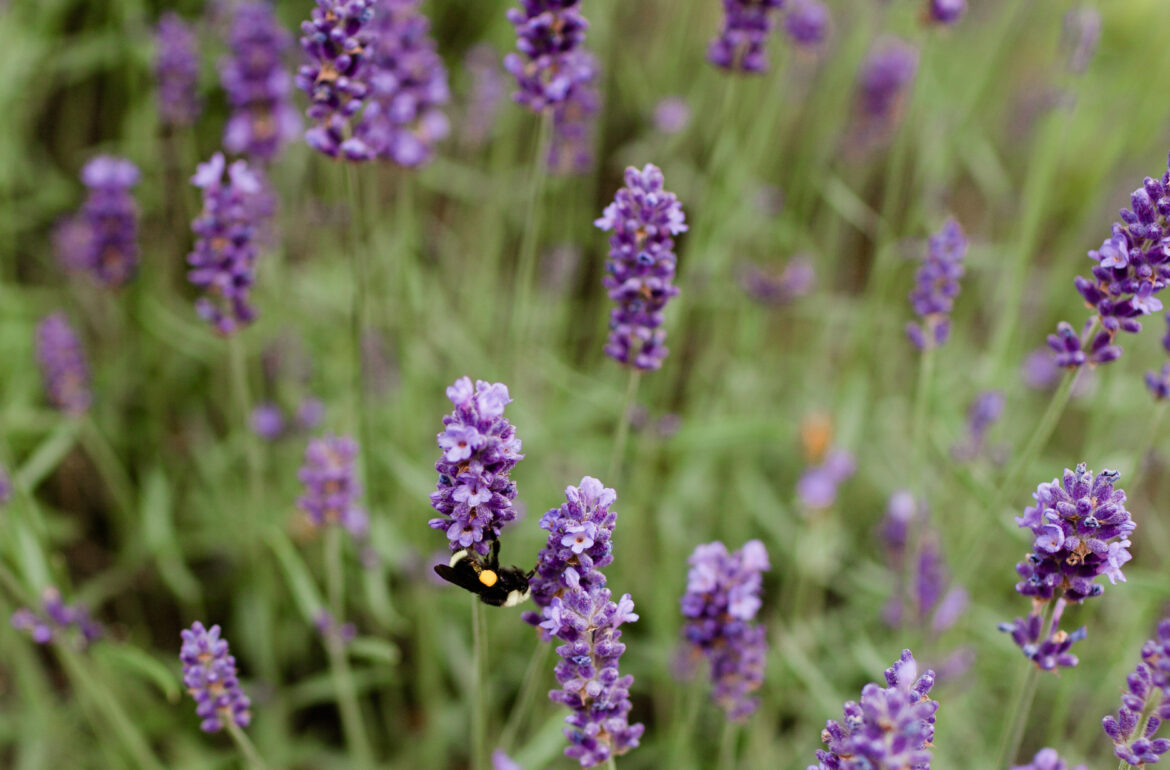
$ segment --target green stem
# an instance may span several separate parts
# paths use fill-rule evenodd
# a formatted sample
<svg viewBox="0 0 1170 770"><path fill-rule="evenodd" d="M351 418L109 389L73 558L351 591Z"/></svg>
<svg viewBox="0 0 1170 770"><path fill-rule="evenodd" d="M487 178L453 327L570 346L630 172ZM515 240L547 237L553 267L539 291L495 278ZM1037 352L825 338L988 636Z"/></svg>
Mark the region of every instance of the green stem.
<svg viewBox="0 0 1170 770"><path fill-rule="evenodd" d="M1014 701L1013 709L1006 723L998 755L1001 759L996 767L1007 767L1012 765L1022 740L1028 717L1038 684L1040 670L1038 666L1030 663L1026 675L1018 681ZM1054 613L1055 605L1064 600L1048 601L1044 609L1041 625L1042 634L1051 634L1049 624Z"/></svg>
<svg viewBox="0 0 1170 770"><path fill-rule="evenodd" d="M737 729L737 725L729 719L725 721L722 732L719 750L719 761L717 766L722 770L732 770L736 767Z"/></svg>
<svg viewBox="0 0 1170 770"><path fill-rule="evenodd" d="M351 416L351 429L356 433L359 446L359 467L363 481L368 482L366 459L370 450L365 429L366 399L363 368L363 335L366 323L367 291L369 280L369 266L367 260L368 243L364 233L359 231L359 223L362 219L361 199L355 167L351 164L345 164L349 209L351 213L351 244L350 249L352 282L353 286L351 308L351 385L354 399Z"/></svg>
<svg viewBox="0 0 1170 770"><path fill-rule="evenodd" d="M672 750L668 766L675 768L694 766L693 753L690 762L683 762L687 755L687 750L693 748L692 743L703 697L706 690L706 685L702 680L701 675L697 673L684 700L682 718L675 721L675 728L671 740Z"/></svg>
<svg viewBox="0 0 1170 770"><path fill-rule="evenodd" d="M633 405L640 380L640 370L635 367L631 366L623 405L616 430L613 448L606 481L611 484L617 485L619 481L618 475L628 439L630 422L630 412Z"/></svg>
<svg viewBox="0 0 1170 770"><path fill-rule="evenodd" d="M929 345L922 351L914 406L912 439L913 443L912 457L919 488L926 475L926 469L924 468L926 423L928 418L930 397L929 393L933 375L935 350ZM920 488L916 491L922 495L925 491Z"/></svg>
<svg viewBox="0 0 1170 770"><path fill-rule="evenodd" d="M548 173L547 162L548 146L551 134L551 115L546 113L541 116L530 180L530 193L520 251L517 276L518 298L512 313L512 340L517 350L526 350L525 339L531 318L532 285L534 278L540 221L540 214L544 188Z"/></svg>
<svg viewBox="0 0 1170 770"><path fill-rule="evenodd" d="M1154 410L1149 429L1145 440L1136 453L1131 465L1132 470L1128 484L1131 488L1141 470L1142 461L1156 442L1167 407L1167 402L1163 400L1158 402Z"/></svg>
<svg viewBox="0 0 1170 770"><path fill-rule="evenodd" d="M336 634L330 634L326 640L326 647L329 654L332 677L336 694L343 729L347 744L354 756L358 767L368 769L374 766L372 752L366 732L344 644Z"/></svg>
<svg viewBox="0 0 1170 770"><path fill-rule="evenodd" d="M340 624L345 614L345 585L343 561L343 553L344 545L343 540L344 532L339 524L331 524L326 526L325 537L323 542L325 562L327 592L330 610L336 622Z"/></svg>
<svg viewBox="0 0 1170 770"><path fill-rule="evenodd" d="M231 374L232 390L237 412L237 425L244 438L249 488L253 510L252 515L253 521L262 498L262 456L258 442L258 437L254 436L249 428L252 404L247 369L247 355L243 341L239 334L234 334L228 339L229 353L229 366Z"/></svg>
<svg viewBox="0 0 1170 770"><path fill-rule="evenodd" d="M1031 462L1046 444L1055 428L1067 405L1072 392L1085 367L1081 367L1073 376L1066 375L1051 400L1048 407L1021 456L1013 462L1011 471L1000 488L999 497L1002 503L1004 495L1008 494L1028 470Z"/></svg>
<svg viewBox="0 0 1170 770"><path fill-rule="evenodd" d="M266 770L266 765L256 748L243 730L233 720L225 720L227 725L227 729L230 735L249 765L256 770Z"/></svg>
<svg viewBox="0 0 1170 770"><path fill-rule="evenodd" d="M607 760L606 766L608 770L616 770L616 758L611 754Z"/></svg>
<svg viewBox="0 0 1170 770"><path fill-rule="evenodd" d="M528 665L517 701L509 716L501 735L500 746L506 750L510 750L517 734L524 726L541 683L541 677L552 648L551 643L544 642L538 638L536 647Z"/></svg>
<svg viewBox="0 0 1170 770"><path fill-rule="evenodd" d="M473 658L474 678L472 708L472 749L471 765L473 769L486 767L485 762L487 755L487 720L488 716L486 692L487 686L487 638L483 605L476 596L472 596Z"/></svg>
<svg viewBox="0 0 1170 770"><path fill-rule="evenodd" d="M115 503L124 515L132 520L135 516L134 486L117 453L91 415L87 414L83 419L81 435L82 441L98 469L99 473L105 482Z"/></svg>

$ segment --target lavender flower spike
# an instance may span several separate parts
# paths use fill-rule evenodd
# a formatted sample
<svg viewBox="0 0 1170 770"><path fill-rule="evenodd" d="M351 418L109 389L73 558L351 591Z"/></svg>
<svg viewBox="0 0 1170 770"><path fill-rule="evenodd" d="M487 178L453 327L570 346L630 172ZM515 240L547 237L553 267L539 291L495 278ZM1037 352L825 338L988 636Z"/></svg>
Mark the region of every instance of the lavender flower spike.
<svg viewBox="0 0 1170 770"><path fill-rule="evenodd" d="M675 195L664 190L664 176L656 166L648 164L641 170L629 166L625 173L626 185L616 193L614 202L608 205L595 225L605 231L612 231L607 271L603 284L618 306L611 311L610 330L605 352L620 363L644 370L654 370L660 367L668 352L664 345L666 333L662 328L664 306L680 291L672 283L677 262L672 236L686 232L685 215Z"/></svg>
<svg viewBox="0 0 1170 770"><path fill-rule="evenodd" d="M80 340L64 314L59 311L46 317L38 324L36 332L36 350L46 393L53 406L69 416L78 416L88 411L92 401L89 369Z"/></svg>
<svg viewBox="0 0 1170 770"><path fill-rule="evenodd" d="M447 136L450 129L448 120L442 109L449 100L446 69L429 34L429 21L418 10L419 0L378 0L372 30L374 36L369 67L370 98L355 133L377 156L409 168L425 165L433 158L435 144Z"/></svg>
<svg viewBox="0 0 1170 770"><path fill-rule="evenodd" d="M1170 363L1163 365L1159 373L1151 371L1146 373L1145 380L1147 387L1156 400L1164 400L1170 397Z"/></svg>
<svg viewBox="0 0 1170 770"><path fill-rule="evenodd" d="M217 624L207 629L197 620L191 627L181 632L182 644L179 657L183 665L183 677L184 685L197 703L196 713L202 720L201 729L209 733L220 731L229 721L240 727L246 727L250 722L250 701L241 689L238 679L235 659L229 652L228 643L220 637L220 628Z"/></svg>
<svg viewBox="0 0 1170 770"><path fill-rule="evenodd" d="M1141 660L1136 669L1127 679L1127 690L1122 695L1121 706L1116 716L1105 716L1102 721L1103 728L1114 744L1115 755L1128 764L1139 768L1158 763L1161 756L1170 750L1170 739L1154 738L1162 722L1170 718L1170 657L1170 619L1164 619L1159 624L1154 638L1146 642L1141 651Z"/></svg>
<svg viewBox="0 0 1170 770"><path fill-rule="evenodd" d="M966 0L928 0L927 11L929 20L935 23L947 25L952 25L958 22L968 10Z"/></svg>
<svg viewBox="0 0 1170 770"><path fill-rule="evenodd" d="M645 727L641 724L629 725L628 715L632 705L629 699L629 689L633 682L632 675L621 675L617 666L626 646L621 641L620 625L638 620L630 594L624 594L618 602L612 601L609 589L598 585L587 588L577 585L562 596L556 596L544 610L541 626L544 633L563 642L557 649L560 659L554 671L562 689L550 691L550 699L572 709L564 732L569 741L565 756L577 759L581 767L593 767L637 747Z"/></svg>
<svg viewBox="0 0 1170 770"><path fill-rule="evenodd" d="M156 29L155 73L157 82L157 97L159 114L162 124L170 126L187 126L194 123L200 112L200 104L196 93L199 71L199 61L195 36L179 14L168 12L162 15Z"/></svg>
<svg viewBox="0 0 1170 770"><path fill-rule="evenodd" d="M330 525L341 525L356 538L364 537L368 529L368 516L358 503L362 490L356 476L355 464L359 449L357 442L347 436L328 435L309 441L298 476L306 491L297 503L314 527L320 528Z"/></svg>
<svg viewBox="0 0 1170 770"><path fill-rule="evenodd" d="M920 53L913 46L899 39L886 37L878 40L862 64L858 76L856 118L851 144L857 151L864 151L881 145L888 141L896 126L908 93L917 73Z"/></svg>
<svg viewBox="0 0 1170 770"><path fill-rule="evenodd" d="M374 0L317 0L318 7L313 9L310 20L302 23L301 45L310 62L298 70L296 84L310 97L311 103L306 115L316 124L304 136L312 148L331 157L344 156L346 160L359 161L372 159L376 151L355 134L351 124L363 107L369 94L369 63L374 36L371 23L375 13Z"/></svg>
<svg viewBox="0 0 1170 770"><path fill-rule="evenodd" d="M565 58L564 68L573 72L574 84L567 97L552 108L552 133L547 161L551 171L562 174L582 174L590 169L593 161L592 148L596 115L600 108L600 98L597 85L599 72L596 60L592 54L584 50L578 50Z"/></svg>
<svg viewBox="0 0 1170 770"><path fill-rule="evenodd" d="M301 119L291 100L292 81L283 61L292 44L292 36L281 25L270 2L260 1L240 3L234 10L229 36L230 53L219 65L220 79L232 111L224 129L223 144L229 152L249 155L253 158L266 161L274 159L286 143L296 138L301 129Z"/></svg>
<svg viewBox="0 0 1170 770"><path fill-rule="evenodd" d="M1021 766L1015 766L1010 770L1086 770L1086 766L1080 765L1071 769L1067 762L1061 759L1056 750L1049 748L1042 748L1034 757L1031 763Z"/></svg>
<svg viewBox="0 0 1170 770"><path fill-rule="evenodd" d="M574 56L584 41L588 23L580 13L579 6L580 0L521 0L522 9L509 9L507 17L516 29L518 53L507 54L504 61L504 68L516 78L518 89L513 99L538 114L544 113L571 98L574 90L589 73L583 72L576 64Z"/></svg>
<svg viewBox="0 0 1170 770"><path fill-rule="evenodd" d="M200 164L191 184L202 190L203 212L191 224L197 238L193 251L188 255L188 279L208 294L195 303L199 316L211 323L219 334L230 335L253 321L257 315L250 303L250 293L254 281L259 237L272 213L273 204L262 177L242 160L235 160L227 170L227 183L223 179L225 160L221 153L217 153L206 163Z"/></svg>
<svg viewBox="0 0 1170 770"><path fill-rule="evenodd" d="M954 299L959 293L959 280L964 272L962 262L967 250L968 242L958 222L950 217L938 233L929 238L927 255L917 273L915 289L910 293L910 300L915 313L921 317L921 323L908 323L906 329L907 335L919 350L936 348L945 343L950 333L950 314L953 309Z"/></svg>
<svg viewBox="0 0 1170 770"><path fill-rule="evenodd" d="M767 58L763 47L772 30L775 15L783 6L785 0L723 0L724 18L719 36L711 41L708 51L708 60L721 68L744 73L759 73L767 70Z"/></svg>
<svg viewBox="0 0 1170 770"><path fill-rule="evenodd" d="M81 605L67 605L63 600L59 590L53 587L47 587L43 592L41 602L41 612L37 613L28 608L20 608L11 616L10 623L13 628L28 633L37 644L59 643L66 642L72 634L74 645L83 650L104 635L101 625L92 620L86 608Z"/></svg>
<svg viewBox="0 0 1170 770"><path fill-rule="evenodd" d="M790 39L799 46L814 47L823 42L827 36L830 20L828 8L817 0L793 0L784 18L783 26Z"/></svg>
<svg viewBox="0 0 1170 770"><path fill-rule="evenodd" d="M110 288L119 288L131 280L136 272L139 253L137 239L138 212L131 190L139 182L139 172L136 166L128 160L110 156L99 156L89 161L81 171L81 180L90 190L81 212L88 229L88 250L84 266L99 282Z"/></svg>
<svg viewBox="0 0 1170 770"><path fill-rule="evenodd" d="M750 540L738 551L730 554L722 542L698 545L688 561L690 565L686 591L681 600L682 613L687 620L683 632L687 642L710 662L713 689L712 698L732 720L743 719L753 714L759 701L751 694L763 684L767 648L766 627L752 623L761 606L760 592L763 572L771 568L765 548L759 540Z"/></svg>
<svg viewBox="0 0 1170 770"><path fill-rule="evenodd" d="M600 570L614 561L611 541L618 515L609 508L616 500L616 492L604 486L598 479L586 475L577 486L568 486L565 491L566 502L559 507L548 511L541 518L540 527L549 532L546 546L539 553L535 573L530 582L533 602L542 610L550 605L554 598L578 587L586 589L605 585L607 579ZM541 625L541 616L536 612L525 612L524 620L533 625Z"/></svg>
<svg viewBox="0 0 1170 770"><path fill-rule="evenodd" d="M952 454L958 461L969 461L975 459L983 449L988 431L1001 417L1004 406L1004 396L1001 391L993 390L980 393L968 408L967 417L967 433L966 440L952 448Z"/></svg>
<svg viewBox="0 0 1170 770"><path fill-rule="evenodd" d="M1062 479L1040 485L1034 495L1036 505L1026 508L1023 516L1015 518L1018 526L1032 530L1034 538L1032 553L1015 568L1022 579L1016 586L1017 592L1034 600L1031 613L1027 618L1001 624L1000 630L1010 633L1027 658L1043 670L1075 666L1079 660L1068 651L1072 644L1085 636L1085 629L1081 628L1071 634L1058 628L1066 603L1081 603L1087 598L1101 595L1105 589L1095 580L1104 574L1113 583L1126 580L1120 568L1131 560L1129 535L1137 528L1125 506L1126 494L1114 486L1121 474L1107 469L1094 476L1082 462L1074 471L1066 469ZM1043 610L1049 601L1056 601L1050 620L1043 619Z"/></svg>
<svg viewBox="0 0 1170 770"><path fill-rule="evenodd" d="M929 770L936 712L939 704L927 696L935 681L934 672L929 670L918 677L917 664L909 650L904 650L900 659L885 673L887 688L871 683L862 688L860 702L849 701L844 706L843 722L828 721L821 737L828 750L817 750L818 765L809 765L809 770Z"/></svg>
<svg viewBox="0 0 1170 770"><path fill-rule="evenodd" d="M521 444L512 425L504 416L505 407L512 402L506 385L478 380L473 390L471 379L463 376L445 391L455 406L453 412L443 418L444 430L437 438L442 454L434 466L439 475L436 491L430 495L431 505L441 516L428 521L429 527L446 531L451 552L469 548L486 557L503 527L516 517L512 505L518 491L508 475L522 456Z"/></svg>

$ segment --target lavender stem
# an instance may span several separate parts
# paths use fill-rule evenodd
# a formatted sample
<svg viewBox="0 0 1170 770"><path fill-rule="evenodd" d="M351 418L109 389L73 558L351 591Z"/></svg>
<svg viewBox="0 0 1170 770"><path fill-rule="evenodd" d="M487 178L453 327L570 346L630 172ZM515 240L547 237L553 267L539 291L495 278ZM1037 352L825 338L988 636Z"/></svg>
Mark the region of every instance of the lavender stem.
<svg viewBox="0 0 1170 770"><path fill-rule="evenodd" d="M1030 709L1036 693L1040 670L1038 666L1029 662L1027 675L1020 679L1014 699L1013 709L1006 724L1005 738L1001 743L1000 759L998 766L1008 767L1012 764L1020 746ZM1056 602L1050 602L1045 605L1042 627L1046 628L1053 617Z"/></svg>
<svg viewBox="0 0 1170 770"><path fill-rule="evenodd" d="M737 725L733 720L727 719L724 724L721 737L718 756L719 760L717 766L723 770L733 770L737 765L736 751Z"/></svg>
<svg viewBox="0 0 1170 770"><path fill-rule="evenodd" d="M524 344L531 318L532 283L535 270L538 231L540 226L539 215L545 183L548 174L547 159L552 124L551 113L547 111L541 114L530 181L530 191L524 229L522 236L517 276L518 296L512 315L512 341L520 351L526 348Z"/></svg>
<svg viewBox="0 0 1170 770"><path fill-rule="evenodd" d="M524 726L535 699L552 646L539 640L528 665L516 704L512 709L501 735L500 746L506 750L510 750L517 734Z"/></svg>
<svg viewBox="0 0 1170 770"><path fill-rule="evenodd" d="M474 594L471 598L472 605L473 661L474 676L472 705L472 756L471 767L475 770L485 767L484 761L488 755L486 742L487 728L486 668L487 652L487 638L483 605Z"/></svg>
<svg viewBox="0 0 1170 770"><path fill-rule="evenodd" d="M266 770L266 765L256 748L243 730L231 720L227 720L226 724L228 732L250 766L256 770Z"/></svg>
<svg viewBox="0 0 1170 770"><path fill-rule="evenodd" d="M619 470L628 440L630 420L630 413L633 405L640 380L641 370L631 365L626 392L616 431L613 449L608 471L606 478L617 486L620 482Z"/></svg>
<svg viewBox="0 0 1170 770"><path fill-rule="evenodd" d="M606 764L607 770L616 770L616 758L611 755L608 759Z"/></svg>
<svg viewBox="0 0 1170 770"><path fill-rule="evenodd" d="M344 643L337 634L326 635L326 646L329 653L331 671L344 733L348 744L353 750L359 767L368 768L373 766L372 756L355 690ZM341 524L326 525L324 543L326 570L327 593L331 611L339 627L344 617L344 596L343 539L345 533Z"/></svg>
<svg viewBox="0 0 1170 770"><path fill-rule="evenodd" d="M238 425L244 434L249 490L254 514L262 498L261 456L258 437L251 433L248 429L251 413L251 398L246 365L246 353L243 342L239 334L232 334L228 340L229 364L233 395L236 405Z"/></svg>
<svg viewBox="0 0 1170 770"><path fill-rule="evenodd" d="M355 164L346 162L345 169L349 209L351 213L350 223L352 242L350 249L353 290L351 311L352 383L354 399L352 421L361 451L357 459L361 480L368 484L370 480L366 458L371 450L367 425L367 407L364 383L362 338L366 321L366 313L369 272L366 252L369 246L365 233L359 231L356 223L362 220L360 195ZM367 500L372 511L377 502L372 497Z"/></svg>
<svg viewBox="0 0 1170 770"><path fill-rule="evenodd" d="M913 415L912 436L913 447L912 454L916 476L920 486L926 472L924 467L926 421L928 416L929 406L929 392L934 370L934 348L928 347L922 351L921 355Z"/></svg>

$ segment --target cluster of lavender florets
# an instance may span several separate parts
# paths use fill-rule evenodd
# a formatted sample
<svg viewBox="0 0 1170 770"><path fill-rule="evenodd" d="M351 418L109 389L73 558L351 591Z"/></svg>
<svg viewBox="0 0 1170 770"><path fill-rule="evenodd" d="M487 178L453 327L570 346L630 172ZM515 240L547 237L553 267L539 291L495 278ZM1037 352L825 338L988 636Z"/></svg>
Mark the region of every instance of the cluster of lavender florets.
<svg viewBox="0 0 1170 770"><path fill-rule="evenodd" d="M503 527L516 517L512 505L518 491L508 475L523 456L514 428L504 416L505 407L512 402L506 385L479 380L473 388L470 378L462 377L445 391L456 408L443 419L445 430L436 437L443 454L434 466L439 475L436 491L430 494L431 505L441 516L429 521L429 527L446 531L451 552L469 548L485 556Z"/></svg>
<svg viewBox="0 0 1170 770"><path fill-rule="evenodd" d="M196 37L180 16L173 12L166 12L160 18L156 31L155 75L158 83L158 108L161 121L166 126L187 126L194 123L200 112L200 105L197 94L199 63Z"/></svg>
<svg viewBox="0 0 1170 770"><path fill-rule="evenodd" d="M40 614L29 608L21 608L15 611L9 621L14 629L26 632L37 644L61 643L70 640L82 649L103 636L103 629L98 623L92 620L86 608L81 605L69 605L65 603L58 589L51 587L44 589L41 599L41 609Z"/></svg>
<svg viewBox="0 0 1170 770"><path fill-rule="evenodd" d="M662 328L664 306L680 291L673 284L677 258L673 251L673 236L687 231L684 212L676 196L665 190L663 173L651 163L640 169L628 167L625 173L626 186L617 191L614 202L608 205L594 225L605 231L612 231L607 271L603 284L617 305L611 312L609 337L605 352L620 363L644 370L659 369L668 352L664 344L666 333Z"/></svg>
<svg viewBox="0 0 1170 770"><path fill-rule="evenodd" d="M1001 630L1009 632L1027 657L1043 670L1075 666L1078 660L1068 651L1072 644L1085 636L1084 627L1070 634L1058 628L1066 603L1080 603L1104 592L1097 578L1104 574L1113 583L1126 580L1120 568L1131 559L1129 537L1137 527L1125 506L1126 494L1114 486L1120 473L1106 470L1094 476L1082 462L1074 471L1066 469L1062 479L1040 485L1034 495L1037 504L1026 508L1023 516L1016 518L1017 525L1031 530L1034 536L1032 552L1015 568L1022 579L1016 586L1017 592L1034 600L1030 616L1000 625ZM1049 602L1054 602L1050 617L1044 612Z"/></svg>
<svg viewBox="0 0 1170 770"><path fill-rule="evenodd" d="M1163 721L1170 719L1170 647L1170 619L1164 619L1159 624L1154 638L1146 642L1141 651L1141 660L1134 672L1127 677L1127 688L1121 699L1121 706L1116 716L1105 716L1102 721L1103 728L1114 744L1114 752L1118 758L1135 767L1158 763L1161 756L1170 750L1170 739L1154 738Z"/></svg>
<svg viewBox="0 0 1170 770"><path fill-rule="evenodd" d="M220 731L229 721L244 728L251 722L250 701L241 689L237 674L235 658L229 654L228 642L220 637L220 628L217 624L207 629L197 620L191 627L181 632L182 644L179 657L183 665L183 684L197 703L196 714L202 719L201 729L209 733Z"/></svg>
<svg viewBox="0 0 1170 770"><path fill-rule="evenodd" d="M863 687L860 700L847 702L844 706L844 719L840 722L829 720L821 734L827 750L817 750L818 765L809 765L808 770L873 770L879 768L929 770L932 757L931 750L938 703L927 696L935 681L934 671L928 670L919 677L917 663L909 650L904 650L901 657L885 674L887 688L871 683Z"/></svg>
<svg viewBox="0 0 1170 770"><path fill-rule="evenodd" d="M518 53L507 54L504 61L504 68L516 78L518 90L513 96L516 101L537 113L543 113L572 98L573 91L582 80L593 74L581 71L580 62L575 56L582 46L589 25L579 10L580 0L522 0L520 9L509 9L507 17L516 29Z"/></svg>
<svg viewBox="0 0 1170 770"><path fill-rule="evenodd" d="M955 445L952 449L952 456L958 461L970 461L978 457L985 447L987 432L1002 416L1005 403L1004 394L998 390L982 391L970 405L967 412L967 434L963 442Z"/></svg>
<svg viewBox="0 0 1170 770"><path fill-rule="evenodd" d="M60 411L71 416L78 416L87 412L92 402L89 367L80 340L63 312L54 312L39 322L36 331L36 353L46 394L51 404Z"/></svg>
<svg viewBox="0 0 1170 770"><path fill-rule="evenodd" d="M785 6L785 0L723 0L724 16L719 35L710 42L707 55L710 62L724 69L744 73L760 73L766 71L768 63L765 45L775 23L775 18ZM788 10L784 19L784 29L794 43L801 46L814 46L823 41L828 31L829 15L827 8L817 0L794 0Z"/></svg>
<svg viewBox="0 0 1170 770"><path fill-rule="evenodd" d="M1020 766L1015 766L1010 770L1070 770L1068 763L1061 759L1057 751L1051 748L1043 748L1035 754L1033 760L1029 764ZM1070 769L1073 770L1086 770L1084 764Z"/></svg>
<svg viewBox="0 0 1170 770"><path fill-rule="evenodd" d="M330 525L340 525L357 538L363 537L368 529L368 515L358 502L362 492L355 468L359 450L358 444L351 437L328 435L309 441L298 477L304 486L304 494L297 502L312 526L320 528Z"/></svg>
<svg viewBox="0 0 1170 770"><path fill-rule="evenodd" d="M195 304L200 317L212 324L218 334L229 335L255 320L256 312L249 301L254 280L260 237L273 213L274 203L261 175L241 159L226 168L228 180L224 180L226 162L222 153L216 153L208 162L201 164L190 182L202 191L203 211L191 224L197 239L193 250L188 256L188 279L206 293Z"/></svg>
<svg viewBox="0 0 1170 770"><path fill-rule="evenodd" d="M724 544L718 541L697 546L688 561L690 565L686 591L681 600L681 611L686 620L682 635L694 652L702 654L710 663L710 674L713 685L712 698L732 720L744 719L756 711L758 700L753 694L763 683L767 649L767 628L754 622L761 605L762 573L771 568L767 553L760 540L751 540L735 553L729 552Z"/></svg>
<svg viewBox="0 0 1170 770"><path fill-rule="evenodd" d="M960 225L954 218L949 218L937 234L930 237L926 256L917 272L915 287L909 296L913 309L922 321L907 323L906 334L918 349L925 350L939 347L947 341L951 326L950 314L953 309L954 301L960 290L959 280L964 273L963 260L969 244Z"/></svg>
<svg viewBox="0 0 1170 770"><path fill-rule="evenodd" d="M952 25L959 21L967 11L967 5L966 0L928 0L927 11L929 20L939 24Z"/></svg>
<svg viewBox="0 0 1170 770"><path fill-rule="evenodd" d="M110 156L99 156L89 161L82 169L81 180L90 191L81 209L81 220L86 228L80 242L84 244L84 251L79 254L75 264L104 286L111 288L120 288L132 279L137 271L139 252L137 240L138 212L131 190L138 184L140 176L138 168L128 160Z"/></svg>

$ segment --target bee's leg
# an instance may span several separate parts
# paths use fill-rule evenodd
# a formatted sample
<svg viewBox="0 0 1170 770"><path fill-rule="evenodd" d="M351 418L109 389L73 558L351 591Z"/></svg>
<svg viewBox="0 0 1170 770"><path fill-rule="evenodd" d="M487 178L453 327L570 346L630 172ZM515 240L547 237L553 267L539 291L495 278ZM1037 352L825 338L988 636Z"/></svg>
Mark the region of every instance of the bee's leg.
<svg viewBox="0 0 1170 770"><path fill-rule="evenodd" d="M491 569L498 571L499 559L499 555L501 544L499 539L495 539L492 544L490 558L488 565Z"/></svg>

